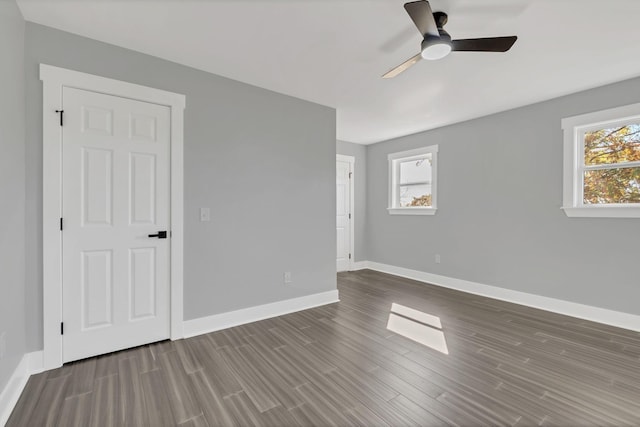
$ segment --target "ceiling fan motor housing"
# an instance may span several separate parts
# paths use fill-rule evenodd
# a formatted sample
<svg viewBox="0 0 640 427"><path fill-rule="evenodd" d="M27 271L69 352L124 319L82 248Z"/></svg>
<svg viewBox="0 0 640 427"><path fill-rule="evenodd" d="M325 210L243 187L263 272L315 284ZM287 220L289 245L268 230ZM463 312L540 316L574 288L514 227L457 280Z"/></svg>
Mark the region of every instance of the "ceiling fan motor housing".
<svg viewBox="0 0 640 427"><path fill-rule="evenodd" d="M435 60L440 59L448 55L451 51L451 38L446 32L445 35L438 37L439 36L426 35L421 45L421 55L424 59L431 60Z"/></svg>
<svg viewBox="0 0 640 427"><path fill-rule="evenodd" d="M424 38L421 44L421 51L424 59L433 60L440 59L448 54L451 50L451 37L447 31L442 28L448 22L448 17L446 13L442 12L434 12L433 16L436 23L439 36L436 36L428 33L424 35Z"/></svg>

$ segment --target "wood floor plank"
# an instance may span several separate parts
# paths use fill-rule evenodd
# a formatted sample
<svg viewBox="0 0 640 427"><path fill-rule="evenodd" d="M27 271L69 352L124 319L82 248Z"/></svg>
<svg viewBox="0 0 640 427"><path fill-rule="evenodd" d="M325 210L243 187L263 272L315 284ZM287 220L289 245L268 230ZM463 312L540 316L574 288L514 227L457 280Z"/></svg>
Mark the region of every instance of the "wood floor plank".
<svg viewBox="0 0 640 427"><path fill-rule="evenodd" d="M309 404L303 404L298 407L294 408L289 411L295 420L297 426L338 426L339 424L334 423L330 420L318 409L316 407Z"/></svg>
<svg viewBox="0 0 640 427"><path fill-rule="evenodd" d="M234 418L236 419L239 426L253 426L261 424L260 412L248 395L244 392L239 393L224 397L227 406L232 413Z"/></svg>
<svg viewBox="0 0 640 427"><path fill-rule="evenodd" d="M110 375L112 376L103 377L95 380L94 391L92 392L91 411L90 423L88 425L92 427L109 426L116 426L121 424L121 417L119 401L119 379L117 375Z"/></svg>
<svg viewBox="0 0 640 427"><path fill-rule="evenodd" d="M252 335L245 338L257 353L262 355L269 365L288 386L294 388L308 381L308 380L300 368L287 362L276 353L273 347L268 346L269 341L265 341L262 336Z"/></svg>
<svg viewBox="0 0 640 427"><path fill-rule="evenodd" d="M421 406L413 402L402 395L399 396L391 400L390 403L397 408L402 410L406 414L414 420L418 425L441 426L452 425L444 421L425 409ZM485 425L485 424L475 419L471 425Z"/></svg>
<svg viewBox="0 0 640 427"><path fill-rule="evenodd" d="M62 404L66 395L70 380L71 375L63 375L47 380L41 393L36 406L33 411L29 416L28 421L25 425L41 426L46 427L54 426L58 425L58 421Z"/></svg>
<svg viewBox="0 0 640 427"><path fill-rule="evenodd" d="M191 385L189 378L184 370L180 354L176 351L170 351L160 354L160 361L161 369L167 389L167 393L174 417L178 424L184 422L197 416L202 413Z"/></svg>
<svg viewBox="0 0 640 427"><path fill-rule="evenodd" d="M193 342L194 351L203 366L203 369L207 374L211 380L218 388L221 392L223 397L242 391L242 386L231 368L220 354L211 341L207 339L201 339Z"/></svg>
<svg viewBox="0 0 640 427"><path fill-rule="evenodd" d="M97 360L96 357L75 362L71 366L71 375L70 382L66 397L69 397L90 392L94 389L94 383Z"/></svg>
<svg viewBox="0 0 640 427"><path fill-rule="evenodd" d="M190 419L182 423L178 424L179 427L210 427L210 425L207 421L203 414L201 414L198 416Z"/></svg>
<svg viewBox="0 0 640 427"><path fill-rule="evenodd" d="M31 377L8 422L8 427L109 425L140 426L350 426L508 425L517 427L542 426L640 426L640 333L525 307L368 270L338 274L340 302L179 341L164 341L74 363ZM439 318L448 351L441 352L386 328L393 302ZM407 312L406 321L417 315Z"/></svg>
<svg viewBox="0 0 640 427"><path fill-rule="evenodd" d="M145 397L146 411L146 421L148 425L157 427L174 426L177 424L174 417L166 390L167 386L163 379L162 373L158 370L153 370L140 374L142 389Z"/></svg>
<svg viewBox="0 0 640 427"><path fill-rule="evenodd" d="M224 399L224 394L216 385L215 380L208 376L206 371L202 370L189 375L193 385L194 391L204 415L210 426L231 426L238 425L238 421L233 416L229 408L227 408Z"/></svg>
<svg viewBox="0 0 640 427"><path fill-rule="evenodd" d="M130 349L129 349L116 353L119 357L118 356L118 360L124 359L132 357L136 357L138 361L139 369L141 374L150 371L159 369L159 363L156 356L152 350L151 345L145 345Z"/></svg>
<svg viewBox="0 0 640 427"><path fill-rule="evenodd" d="M203 366L195 353L193 346L194 341L182 339L175 342L175 345L184 369L188 374L201 370Z"/></svg>
<svg viewBox="0 0 640 427"><path fill-rule="evenodd" d="M271 426L286 427L298 427L299 425L295 417L291 414L290 410L280 406L264 412L260 414L261 425Z"/></svg>
<svg viewBox="0 0 640 427"><path fill-rule="evenodd" d="M232 370L242 386L243 391L260 412L266 411L280 405L280 403L269 387L265 380L264 375L252 366L244 362L240 354L237 349L226 346L219 350L226 363Z"/></svg>
<svg viewBox="0 0 640 427"><path fill-rule="evenodd" d="M119 353L111 353L103 356L98 356L96 362L95 377L96 379L101 378L107 376L118 374L118 362L121 358Z"/></svg>
<svg viewBox="0 0 640 427"><path fill-rule="evenodd" d="M85 427L91 424L91 416L93 393L89 392L87 393L73 396L65 399L62 406L58 425L68 427Z"/></svg>
<svg viewBox="0 0 640 427"><path fill-rule="evenodd" d="M250 366L259 374L262 381L277 400L284 408L289 409L299 406L303 401L293 387L292 387L279 375L278 371L273 369L260 354L253 349L250 345L245 345L236 349L246 366Z"/></svg>
<svg viewBox="0 0 640 427"><path fill-rule="evenodd" d="M342 426L350 424L348 418L344 415L343 411L357 407L357 404L349 405L348 402L341 402L335 398L332 394L312 383L305 383L297 389L305 399L305 405L313 407L316 413L322 414L325 424Z"/></svg>
<svg viewBox="0 0 640 427"><path fill-rule="evenodd" d="M126 358L118 360L118 373L120 390L119 390L121 421L123 425L140 427L145 424L147 410L140 375L140 366L138 358L134 357Z"/></svg>
<svg viewBox="0 0 640 427"><path fill-rule="evenodd" d="M355 406L355 407L344 412L345 415L348 420L350 425L365 427L376 426L391 426L391 424L387 422L377 415L372 411L364 405L360 404Z"/></svg>

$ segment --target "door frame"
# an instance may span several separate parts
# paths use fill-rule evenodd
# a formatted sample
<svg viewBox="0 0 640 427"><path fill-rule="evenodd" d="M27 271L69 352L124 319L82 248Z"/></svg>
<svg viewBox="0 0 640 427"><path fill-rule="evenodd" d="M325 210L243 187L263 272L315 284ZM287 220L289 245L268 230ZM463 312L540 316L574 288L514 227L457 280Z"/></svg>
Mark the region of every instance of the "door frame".
<svg viewBox="0 0 640 427"><path fill-rule="evenodd" d="M349 180L350 198L349 198L351 218L350 227L350 250L351 258L349 259L347 271L353 271L355 260L355 221L356 217L355 212L355 197L354 193L355 171L355 157L346 155L336 154L336 162L340 161L349 163L351 176Z"/></svg>
<svg viewBox="0 0 640 427"><path fill-rule="evenodd" d="M169 278L170 322L170 340L183 338L183 184L184 180L183 159L183 116L186 100L184 95L48 65L40 63L40 79L43 83L43 222L42 226L43 244L43 369L51 369L62 366L63 341L61 333L62 311L62 235L59 221L62 216L62 134L59 115L55 110L61 110L63 88L68 87L106 94L169 107L171 132L170 151L170 274Z"/></svg>

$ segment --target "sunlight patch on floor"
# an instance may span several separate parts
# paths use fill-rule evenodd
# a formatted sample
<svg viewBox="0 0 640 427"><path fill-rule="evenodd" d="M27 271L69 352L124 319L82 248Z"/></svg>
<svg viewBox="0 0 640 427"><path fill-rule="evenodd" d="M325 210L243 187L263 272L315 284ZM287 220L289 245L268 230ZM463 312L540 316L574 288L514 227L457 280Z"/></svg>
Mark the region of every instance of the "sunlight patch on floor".
<svg viewBox="0 0 640 427"><path fill-rule="evenodd" d="M387 329L393 332L445 354L449 354L441 323L440 318L396 303L392 303L387 325Z"/></svg>

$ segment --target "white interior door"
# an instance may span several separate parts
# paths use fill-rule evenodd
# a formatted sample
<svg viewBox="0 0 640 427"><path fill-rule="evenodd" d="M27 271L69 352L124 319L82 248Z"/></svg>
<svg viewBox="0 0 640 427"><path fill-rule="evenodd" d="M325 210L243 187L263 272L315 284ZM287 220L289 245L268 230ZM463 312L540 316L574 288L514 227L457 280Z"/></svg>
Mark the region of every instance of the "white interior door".
<svg viewBox="0 0 640 427"><path fill-rule="evenodd" d="M350 269L351 259L351 229L352 223L351 216L351 163L347 161L337 160L336 167L336 189L337 201L336 206L337 210L336 214L337 234L337 271L346 271Z"/></svg>
<svg viewBox="0 0 640 427"><path fill-rule="evenodd" d="M67 362L169 338L170 333L169 262L170 237L169 226L170 199L169 188L170 111L168 107L82 90L64 87L63 92L64 121L62 150L63 210L62 254L63 270L63 361ZM167 238L148 237L160 231L167 231Z"/></svg>

